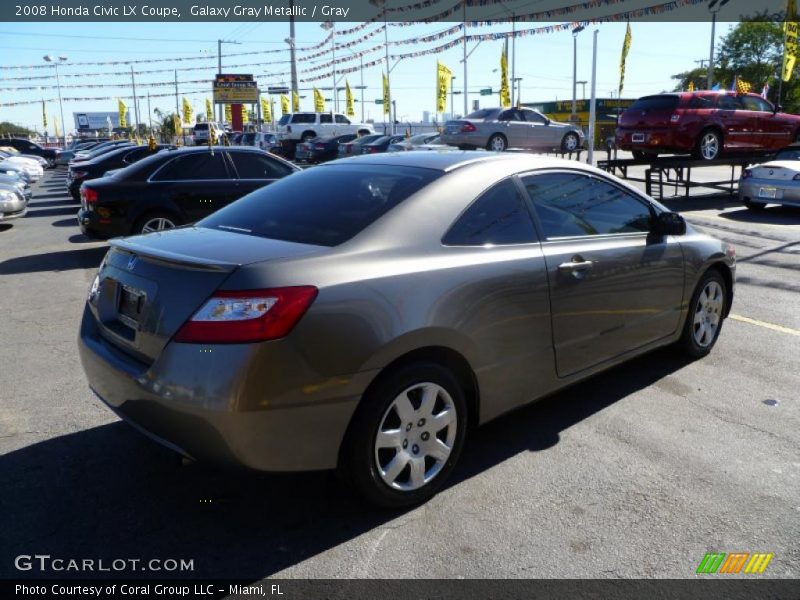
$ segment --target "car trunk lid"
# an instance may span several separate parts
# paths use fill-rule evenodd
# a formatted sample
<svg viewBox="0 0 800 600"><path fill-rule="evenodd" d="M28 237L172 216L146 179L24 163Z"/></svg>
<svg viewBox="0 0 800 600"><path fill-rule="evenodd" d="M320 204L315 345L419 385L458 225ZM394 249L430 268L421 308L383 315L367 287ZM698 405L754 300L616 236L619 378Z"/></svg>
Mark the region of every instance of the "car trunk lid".
<svg viewBox="0 0 800 600"><path fill-rule="evenodd" d="M239 266L259 261L292 257L319 251L320 247L268 239L212 229L190 227L147 235L111 240L111 247L99 275L99 285L95 299L91 305L103 337L118 348L144 363L152 363L181 326Z"/></svg>
<svg viewBox="0 0 800 600"><path fill-rule="evenodd" d="M800 164L798 161L773 161L752 167L749 170L754 178L767 179L779 181L788 181L793 179L798 173L798 167Z"/></svg>

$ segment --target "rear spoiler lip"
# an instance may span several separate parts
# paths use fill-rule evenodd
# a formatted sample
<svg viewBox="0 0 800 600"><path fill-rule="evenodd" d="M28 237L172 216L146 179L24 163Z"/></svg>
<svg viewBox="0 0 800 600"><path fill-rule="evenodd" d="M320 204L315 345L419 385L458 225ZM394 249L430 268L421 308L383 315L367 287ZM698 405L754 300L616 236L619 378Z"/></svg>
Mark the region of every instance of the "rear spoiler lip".
<svg viewBox="0 0 800 600"><path fill-rule="evenodd" d="M240 263L236 263L192 256L157 249L144 245L138 244L125 238L111 239L108 244L114 249L130 254L135 254L144 260L173 266L177 265L187 269L221 272L231 272L242 265Z"/></svg>

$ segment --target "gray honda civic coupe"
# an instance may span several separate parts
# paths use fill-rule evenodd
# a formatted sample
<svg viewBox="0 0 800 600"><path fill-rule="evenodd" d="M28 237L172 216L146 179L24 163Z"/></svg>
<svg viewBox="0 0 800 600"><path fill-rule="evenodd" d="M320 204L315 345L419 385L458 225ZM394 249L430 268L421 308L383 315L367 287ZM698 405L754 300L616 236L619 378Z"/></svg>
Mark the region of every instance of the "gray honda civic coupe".
<svg viewBox="0 0 800 600"><path fill-rule="evenodd" d="M374 504L396 507L420 503L439 491L456 464L469 430L555 391L660 346L673 345L697 359L711 352L732 304L735 274L735 249L692 228L683 218L613 176L581 163L540 156L478 152L411 152L347 158L297 173L247 195L192 226L114 240L89 290L79 336L80 357L91 389L121 418L161 443L190 458L269 471L340 469L351 486Z"/></svg>

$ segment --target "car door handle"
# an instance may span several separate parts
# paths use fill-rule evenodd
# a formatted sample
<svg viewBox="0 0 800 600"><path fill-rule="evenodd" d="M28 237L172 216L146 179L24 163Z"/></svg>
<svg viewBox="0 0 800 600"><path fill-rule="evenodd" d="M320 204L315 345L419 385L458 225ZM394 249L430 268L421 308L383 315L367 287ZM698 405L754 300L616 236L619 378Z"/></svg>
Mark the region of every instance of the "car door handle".
<svg viewBox="0 0 800 600"><path fill-rule="evenodd" d="M592 268L593 262L584 260L576 261L572 261L563 263L558 266L559 271L584 271Z"/></svg>

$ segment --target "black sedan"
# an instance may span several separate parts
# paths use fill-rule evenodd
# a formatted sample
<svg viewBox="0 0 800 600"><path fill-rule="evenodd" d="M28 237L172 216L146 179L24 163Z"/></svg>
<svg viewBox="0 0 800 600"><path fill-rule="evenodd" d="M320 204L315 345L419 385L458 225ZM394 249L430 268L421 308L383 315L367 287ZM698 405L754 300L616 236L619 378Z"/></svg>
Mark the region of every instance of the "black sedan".
<svg viewBox="0 0 800 600"><path fill-rule="evenodd" d="M362 146L377 140L383 136L380 134L371 134L367 135L364 135L349 142L340 144L338 150L338 157L344 157L360 155Z"/></svg>
<svg viewBox="0 0 800 600"><path fill-rule="evenodd" d="M297 144L295 154L295 159L299 161L306 161L310 163L319 163L335 159L339 148L339 144L345 144L356 139L356 134L346 134L337 136L319 137L303 142Z"/></svg>
<svg viewBox="0 0 800 600"><path fill-rule="evenodd" d="M124 168L159 151L166 149L174 149L175 146L161 144L151 150L148 145L128 146L117 148L86 161L71 164L67 172L66 181L67 187L74 200L80 200L80 186L84 182L104 176L107 171Z"/></svg>
<svg viewBox="0 0 800 600"><path fill-rule="evenodd" d="M398 143L405 140L405 135L399 135L383 136L372 142L362 145L361 150L361 154L370 154L386 152L390 144Z"/></svg>
<svg viewBox="0 0 800 600"><path fill-rule="evenodd" d="M200 146L168 150L143 159L109 176L84 183L80 188L81 208L77 216L82 232L91 237L107 238L162 230L197 221L249 193L295 172L299 169L287 161L258 149L243 147Z"/></svg>
<svg viewBox="0 0 800 600"><path fill-rule="evenodd" d="M25 139L18 138L2 139L2 145L13 147L21 153L24 154L39 156L47 160L50 167L54 166L57 154L57 150L49 148L45 148L35 143Z"/></svg>

